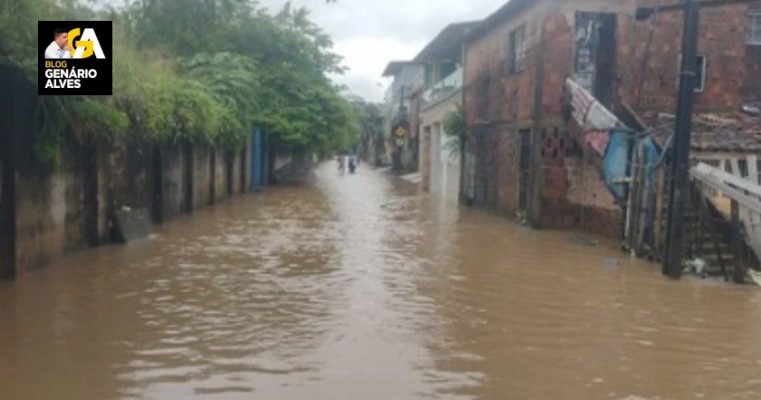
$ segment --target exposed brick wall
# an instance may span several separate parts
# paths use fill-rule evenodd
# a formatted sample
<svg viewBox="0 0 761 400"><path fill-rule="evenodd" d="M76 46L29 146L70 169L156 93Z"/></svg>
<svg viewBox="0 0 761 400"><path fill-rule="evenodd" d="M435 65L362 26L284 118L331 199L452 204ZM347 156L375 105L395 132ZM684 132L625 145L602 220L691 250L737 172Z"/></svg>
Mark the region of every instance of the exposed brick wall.
<svg viewBox="0 0 761 400"><path fill-rule="evenodd" d="M544 189L542 192L542 197L559 199L565 197L569 188L568 173L565 165L566 153L567 149L573 147L568 134L560 127L555 127L551 128L544 128L541 133L541 152L544 168Z"/></svg>
<svg viewBox="0 0 761 400"><path fill-rule="evenodd" d="M473 137L476 130L496 132L497 142L494 169L491 173L496 186L497 209L509 213L518 208L520 144L518 131L522 129L533 129L534 141L540 141L541 167L534 177L538 189L540 224L546 227L579 227L610 236L620 235L621 212L602 181L599 170L600 158L592 159L577 135L571 136L563 121L564 80L573 72L575 12L580 11L616 13L616 67L612 84L614 109L624 101L639 111L652 110L672 112L675 108L678 61L682 39L682 12L661 13L651 22L634 21L634 11L637 5L670 4L672 0L621 0L617 1L587 0L564 2L546 0L540 1L467 44L465 66L465 99L466 119L471 137L467 149L477 155L479 147ZM699 52L707 56L705 91L696 95L696 111L737 110L745 98L755 94L761 100L761 85L756 77L761 76L761 47L745 46L748 4L741 4L702 10ZM527 50L525 68L516 74L507 69L510 32L524 23L526 27ZM535 110L536 85L541 85L541 109ZM544 61L539 76L536 68L540 60ZM761 0L749 7L761 7ZM540 121L533 120L539 111Z"/></svg>
<svg viewBox="0 0 761 400"><path fill-rule="evenodd" d="M736 111L743 103L743 91L752 85L757 79L753 73L759 66L758 62L752 63L742 62L750 49L745 44L749 4L735 4L718 7L704 8L701 13L700 33L698 52L707 56L705 91L696 95L695 111ZM632 74L635 90L642 83L641 95L637 95L636 90L620 92L630 104L637 105L639 110L653 110L671 112L675 109L679 56L682 42L683 16L681 12L658 13L650 22L632 22L630 17L618 19L630 28L631 35L619 44L619 53L633 56L623 58L619 70ZM639 0L638 4L647 5L670 2L663 0Z"/></svg>
<svg viewBox="0 0 761 400"><path fill-rule="evenodd" d="M488 176L478 176L477 180L486 181L488 203L502 213L513 216L518 207L520 184L520 139L519 130L533 127L533 114L540 32L541 26L533 8L521 13L516 19L496 28L486 35L466 45L465 82L465 100L466 120L471 136L467 148L481 159L488 158L485 154L478 155L478 149L489 152L491 170L487 172ZM527 49L524 68L516 73L509 69L510 33L524 25ZM479 146L473 138L475 130L490 133L482 136L491 142Z"/></svg>
<svg viewBox="0 0 761 400"><path fill-rule="evenodd" d="M533 102L533 95L535 71L532 67L536 53L532 51L538 40L538 30L534 19L529 18L530 14L523 13L517 19L494 29L486 35L468 43L466 47L465 82L466 122L470 128L477 122L486 120L501 124L530 119ZM509 33L525 23L528 50L525 69L517 73L510 73L508 69Z"/></svg>
<svg viewBox="0 0 761 400"><path fill-rule="evenodd" d="M605 210L617 210L620 208L616 204L613 196L607 188L599 168L591 163L590 160L575 157L565 159L565 167L568 171L569 189L566 197L571 203L584 205L598 209Z"/></svg>
<svg viewBox="0 0 761 400"><path fill-rule="evenodd" d="M634 21L634 10L637 5L670 4L671 0L622 0L618 1L586 0L563 2L546 0L524 10L466 46L465 75L466 118L470 135L478 130L496 132L495 165L492 178L480 178L496 185L496 205L501 211L512 212L518 207L520 146L518 130L532 129L541 152L541 168L535 172L535 183L539 185L540 225L548 227L579 227L612 236L620 235L621 213L599 175L600 159L590 160L578 139L584 136L569 136L562 120L563 83L573 70L575 11L616 13L616 46L613 102L616 106L623 101L641 111L652 110L674 112L679 58L682 41L682 12L662 13L651 22ZM745 42L746 19L749 7L761 9L761 1L749 6L745 3L702 10L699 52L707 56L705 92L696 95L696 111L725 111L738 109L745 97L761 98L761 47L747 46ZM527 52L525 70L512 74L507 67L510 32L524 23L526 27ZM541 85L541 109L535 110L536 85ZM476 140L469 140L468 149L477 154ZM544 60L540 76L535 72L540 59ZM541 119L534 120L538 110Z"/></svg>
<svg viewBox="0 0 761 400"><path fill-rule="evenodd" d="M585 166L581 160L583 152L579 145L568 133L562 120L565 79L572 73L573 61L575 10L594 10L604 6L610 9L609 2L583 1L558 7L556 2L542 2L484 36L468 44L466 48L466 118L471 134L477 130L496 133L482 137L496 137L496 145L480 146L472 139L467 148L476 154L488 147L495 155L493 176L480 178L496 185L496 208L504 214L513 214L518 209L521 177L520 164L520 130L532 129L533 140L540 147L541 171L535 171L534 180L539 186L539 225L549 228L565 228L582 227L605 235L618 236L620 223L619 212L602 182L594 165ZM507 68L510 32L524 23L526 28L527 51L525 69L513 74ZM541 121L534 121L536 86L541 84ZM536 71L541 58L543 60L540 77ZM629 2L618 2L617 7L626 7ZM579 195L584 190L590 190L589 196ZM617 25L618 30L624 31L628 26ZM485 126L477 126L477 122L490 122ZM496 97L500 106L494 107Z"/></svg>
<svg viewBox="0 0 761 400"><path fill-rule="evenodd" d="M574 20L560 12L556 12L549 16L544 25L544 53L542 97L542 115L552 118L559 118L562 112L564 87L566 78L570 75L573 68L573 28Z"/></svg>
<svg viewBox="0 0 761 400"><path fill-rule="evenodd" d="M510 214L514 213L518 208L518 195L520 188L520 167L519 163L520 157L520 139L519 135L510 130L504 129L498 137L498 147L499 157L497 161L497 206L500 211Z"/></svg>
<svg viewBox="0 0 761 400"><path fill-rule="evenodd" d="M542 211L540 220L543 227L554 228L579 228L606 236L617 237L620 233L620 210L605 185L598 166L589 159L594 156L584 150L562 125L542 129L542 154L544 178L541 196Z"/></svg>
<svg viewBox="0 0 761 400"><path fill-rule="evenodd" d="M617 238L621 237L623 216L621 210L610 210L574 204L565 199L558 199L542 198L541 205L545 212L541 215L540 226L544 228L565 229L579 229L606 237L613 238Z"/></svg>

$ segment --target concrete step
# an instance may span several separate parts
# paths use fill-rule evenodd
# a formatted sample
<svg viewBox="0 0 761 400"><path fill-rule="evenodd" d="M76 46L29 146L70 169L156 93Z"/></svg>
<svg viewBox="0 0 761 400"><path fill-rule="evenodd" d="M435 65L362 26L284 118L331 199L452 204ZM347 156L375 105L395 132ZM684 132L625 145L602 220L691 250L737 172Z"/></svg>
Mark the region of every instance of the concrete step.
<svg viewBox="0 0 761 400"><path fill-rule="evenodd" d="M718 256L705 256L699 257L704 260L708 266L712 266L719 267L721 264L719 260ZM726 257L722 256L721 262L727 267L734 267L737 263L735 257Z"/></svg>

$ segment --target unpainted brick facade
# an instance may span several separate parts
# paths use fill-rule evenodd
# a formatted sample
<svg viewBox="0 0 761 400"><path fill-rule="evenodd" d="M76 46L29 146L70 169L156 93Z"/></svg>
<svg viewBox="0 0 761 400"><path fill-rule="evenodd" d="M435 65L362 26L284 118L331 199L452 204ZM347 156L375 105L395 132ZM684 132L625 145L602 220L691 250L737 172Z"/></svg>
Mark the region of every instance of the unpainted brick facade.
<svg viewBox="0 0 761 400"><path fill-rule="evenodd" d="M465 53L465 105L469 139L465 150L476 159L474 171L463 176L473 176L473 193L467 195L475 204L509 216L524 213L533 226L551 228L581 228L612 237L620 236L622 213L603 183L599 167L599 158L583 146L577 128L564 117L564 81L573 74L576 46L574 39L577 11L613 14L615 38L607 55L610 68L601 71L609 76L610 107L617 112L624 103L639 111L674 112L682 25L680 12L660 13L649 21L634 21L636 6L655 4L659 1L629 0L593 0L573 1L547 0L526 1L512 0L522 4L498 22L488 19L483 33L467 42ZM696 96L696 111L736 111L753 93L759 93L754 73L761 70L761 51L745 43L748 9L759 7L756 3L727 6L703 10L699 51L707 57L705 89ZM510 36L523 25L526 41L525 63L522 69L515 71L511 68Z"/></svg>
<svg viewBox="0 0 761 400"><path fill-rule="evenodd" d="M761 13L761 2L755 2L704 8L701 12L700 32L698 54L706 56L705 89L695 95L695 112L733 112L738 110L744 102L761 94L761 74L761 47L746 45L746 33L749 13L754 9ZM631 75L629 80L635 85L621 86L619 96L640 111L673 112L676 106L676 90L678 83L678 66L682 41L682 12L659 13L649 21L633 23L630 18L626 22L627 26L620 31L623 43L619 48L621 62L620 76ZM642 0L638 3L645 5L670 3L665 0L655 1Z"/></svg>

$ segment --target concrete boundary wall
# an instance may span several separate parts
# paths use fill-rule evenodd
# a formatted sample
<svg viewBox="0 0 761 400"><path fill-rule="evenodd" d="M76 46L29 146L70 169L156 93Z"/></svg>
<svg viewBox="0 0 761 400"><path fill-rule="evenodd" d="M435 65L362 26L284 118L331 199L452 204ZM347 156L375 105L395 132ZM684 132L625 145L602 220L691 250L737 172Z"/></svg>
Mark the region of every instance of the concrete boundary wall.
<svg viewBox="0 0 761 400"><path fill-rule="evenodd" d="M86 142L65 132L61 133L62 158L54 169L38 161L35 146L41 133L38 122L34 117L40 101L35 89L18 70L0 66L0 86L12 90L0 92L0 280L8 280L51 264L65 253L112 242L115 211L126 208L148 208L155 223L164 223L183 214L223 201L234 195L249 192L251 187L251 138L238 150L229 150L182 143L142 143L135 141L120 143L92 141Z"/></svg>

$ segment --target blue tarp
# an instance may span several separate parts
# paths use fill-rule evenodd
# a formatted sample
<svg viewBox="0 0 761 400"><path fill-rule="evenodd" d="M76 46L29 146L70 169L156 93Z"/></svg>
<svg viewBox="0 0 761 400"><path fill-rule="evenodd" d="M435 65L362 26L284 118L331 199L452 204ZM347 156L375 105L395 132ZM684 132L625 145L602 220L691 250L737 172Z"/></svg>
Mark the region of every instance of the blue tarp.
<svg viewBox="0 0 761 400"><path fill-rule="evenodd" d="M267 138L265 133L261 129L257 128L252 132L251 149L251 158L250 162L251 168L251 185L254 187L260 187L268 184L268 163Z"/></svg>
<svg viewBox="0 0 761 400"><path fill-rule="evenodd" d="M659 159L659 152L652 139L648 136L641 138L636 138L635 133L626 129L614 129L610 131L610 138L603 159L603 173L606 185L618 202L624 202L626 199L626 184L627 170L630 158L630 154L634 152L638 140L644 142L645 148L647 169L646 170L647 181L649 185L653 184L654 174L654 170Z"/></svg>

